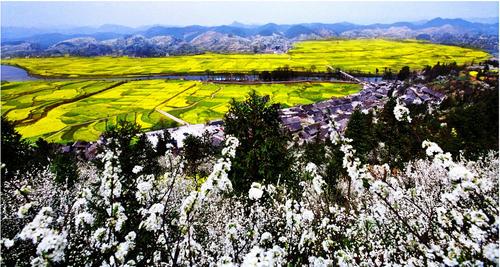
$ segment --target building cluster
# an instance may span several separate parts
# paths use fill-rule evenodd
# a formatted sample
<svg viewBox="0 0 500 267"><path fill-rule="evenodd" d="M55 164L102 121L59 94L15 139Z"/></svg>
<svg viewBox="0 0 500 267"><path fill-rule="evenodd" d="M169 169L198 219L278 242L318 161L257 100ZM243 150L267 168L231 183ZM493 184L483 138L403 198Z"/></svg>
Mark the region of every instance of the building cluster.
<svg viewBox="0 0 500 267"><path fill-rule="evenodd" d="M391 82L370 83L366 82L362 83L363 88L359 93L341 98L333 98L328 100L306 105L301 105L281 110L280 118L283 124L299 141L310 141L318 138L324 140L334 129L331 128L336 124L340 131L344 131L351 115L357 107L363 112L370 112L374 109L382 109L391 94L398 98L406 104L439 103L444 99L445 95L434 91L420 84L410 86L406 86L403 82L397 81Z"/></svg>

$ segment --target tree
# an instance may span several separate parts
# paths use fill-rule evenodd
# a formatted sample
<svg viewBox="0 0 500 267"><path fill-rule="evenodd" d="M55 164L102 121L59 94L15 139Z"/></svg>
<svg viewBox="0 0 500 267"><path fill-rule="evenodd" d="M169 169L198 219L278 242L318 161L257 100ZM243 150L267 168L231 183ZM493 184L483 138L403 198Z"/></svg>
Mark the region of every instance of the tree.
<svg viewBox="0 0 500 267"><path fill-rule="evenodd" d="M499 141L498 140L499 122L498 89L482 92L468 101L461 101L454 107L450 108L449 113L446 119L446 124L453 133L452 139L455 146L447 149L456 155L462 150L466 157L474 159L478 157L483 153L489 150L498 150Z"/></svg>
<svg viewBox="0 0 500 267"><path fill-rule="evenodd" d="M402 80L401 81L405 80L409 78L411 73L410 72L410 68L408 66L404 66L399 72L397 76L398 76L398 80Z"/></svg>
<svg viewBox="0 0 500 267"><path fill-rule="evenodd" d="M289 134L281 127L279 116L280 104L270 104L268 95L263 97L258 95L253 90L244 102L238 102L233 99L230 105L229 111L224 115L225 134L235 136L240 142L229 176L233 184L235 191L241 193L247 193L252 182L261 182L265 180L266 183L288 182L293 183L291 167L293 162L291 153L287 149L288 141L292 139Z"/></svg>
<svg viewBox="0 0 500 267"><path fill-rule="evenodd" d="M205 72L206 77L207 75L207 80L210 80L210 76L212 73L210 69L206 69Z"/></svg>
<svg viewBox="0 0 500 267"><path fill-rule="evenodd" d="M393 78L392 70L389 68L390 69L385 68L384 71L382 78L385 80L392 80Z"/></svg>
<svg viewBox="0 0 500 267"><path fill-rule="evenodd" d="M359 108L356 108L351 116L345 132L345 137L352 139L351 144L356 151L357 157L359 157L362 163L367 163L369 157L369 153L377 146L375 139L373 128L373 119L371 113L363 114Z"/></svg>
<svg viewBox="0 0 500 267"><path fill-rule="evenodd" d="M405 162L409 161L421 155L422 153L421 144L423 140L420 139L413 130L411 125L406 121L399 121L395 118L394 111L396 104L396 99L391 97L379 114L377 116L378 122L375 126L376 136L376 141L383 143L383 149L378 153L380 157L381 163L387 163L392 167L397 167L402 168ZM413 116L414 114L409 113Z"/></svg>
<svg viewBox="0 0 500 267"><path fill-rule="evenodd" d="M334 145L328 138L326 141L318 138L304 144L300 148L302 153L301 160L304 164L313 163L318 166L324 166L324 168L320 168L321 173L326 184L325 197L329 200L341 205L345 204L346 199L344 193L339 188L339 184L347 175L346 169L343 166L344 153L340 149L340 143Z"/></svg>
<svg viewBox="0 0 500 267"><path fill-rule="evenodd" d="M28 170L31 165L26 163L31 160L32 150L28 142L22 139L22 137L15 129L13 123L2 116L1 123L1 162L5 166L1 167L2 185L5 181L13 178L16 172L22 173Z"/></svg>
<svg viewBox="0 0 500 267"><path fill-rule="evenodd" d="M317 67L315 65L311 65L310 67L310 71L314 73L316 71Z"/></svg>
<svg viewBox="0 0 500 267"><path fill-rule="evenodd" d="M158 140L156 146L156 154L159 156L164 156L168 148L167 147L168 144L174 145L175 141L171 136L170 131L169 133L168 129L164 129L162 132L156 135Z"/></svg>
<svg viewBox="0 0 500 267"><path fill-rule="evenodd" d="M158 156L149 140L145 134L141 133L141 129L140 125L129 121L121 120L115 125L110 126L102 135L102 136L105 141L104 145L99 150L111 149L112 150L120 149L121 153L118 160L122 169L122 173L126 178L135 177L132 171L136 165L143 167L143 174L158 174L161 170L161 169L157 161ZM112 142L107 142L110 140L115 140ZM101 167L99 163L97 165Z"/></svg>
<svg viewBox="0 0 500 267"><path fill-rule="evenodd" d="M60 154L55 154L52 162L50 166L51 172L55 174L55 182L60 185L65 185L71 188L74 184L77 178L79 177L76 156L72 153L62 153Z"/></svg>
<svg viewBox="0 0 500 267"><path fill-rule="evenodd" d="M108 186L111 193L105 196L106 201L120 205L122 210L115 208L110 215L109 206L105 201L98 201L92 204L94 207L96 224L106 225L106 221L111 217L119 213L126 214L126 219L123 223L122 232L116 233L115 240L125 240L125 235L131 231L137 231L136 248L138 252L147 258L154 252L151 248L156 245L150 241L153 235L138 226L142 223L141 204L137 197L137 192L140 182L151 178L147 177L158 177L163 169L159 164L157 154L152 145L145 134L141 133L139 124L122 120L110 127L102 134L102 144L99 148L100 152L100 157L94 162L103 180L99 180L91 182L91 187L96 191L101 190L102 187ZM100 260L108 259L114 252L108 250L105 254L98 251L90 256ZM73 247L71 257L80 258L77 247ZM119 185L115 192L115 185ZM104 185L102 181L108 181Z"/></svg>
<svg viewBox="0 0 500 267"><path fill-rule="evenodd" d="M209 174L202 171L200 167L201 167L201 163L211 157L215 156L216 152L216 148L212 143L212 135L207 131L201 136L188 135L183 141L183 147L182 154L185 161L184 168L185 173L192 176L201 175L207 176Z"/></svg>

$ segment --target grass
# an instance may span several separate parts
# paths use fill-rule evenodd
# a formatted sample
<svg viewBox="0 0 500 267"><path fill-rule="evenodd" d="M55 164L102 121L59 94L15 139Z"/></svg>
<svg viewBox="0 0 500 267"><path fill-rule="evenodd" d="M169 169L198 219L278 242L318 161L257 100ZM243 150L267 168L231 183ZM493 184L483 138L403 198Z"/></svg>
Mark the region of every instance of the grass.
<svg viewBox="0 0 500 267"><path fill-rule="evenodd" d="M164 80L147 80L122 82L104 81L73 81L62 82L31 81L25 82L3 82L1 91L2 101L2 115L16 122L18 131L26 138L33 139L41 137L50 141L63 142L81 140L89 141L96 140L101 132L105 130L107 124L112 124L121 119L135 121L141 125L143 129L154 129L160 125L174 125L172 121L154 110L161 109L190 123L202 123L223 117L232 98L242 100L252 89L263 95L270 95L273 102L281 102L285 107L294 105L312 103L335 96L342 96L354 93L360 90L360 86L355 84L333 83L304 83L245 85L207 83L196 81Z"/></svg>
<svg viewBox="0 0 500 267"><path fill-rule="evenodd" d="M462 64L486 59L491 56L483 51L460 47L427 43L413 40L401 41L395 41L379 39L358 39L351 40L306 41L296 43L292 49L286 54L214 54L210 53L191 56L175 56L156 58L102 57L63 57L41 58L18 58L2 60L2 64L16 65L26 69L33 74L42 76L75 78L82 77L95 77L132 76L163 74L188 73L203 73L207 70L219 73L273 70L279 67L288 66L296 70L313 69L323 72L330 66L353 72L357 71L374 74L377 68L381 72L386 68L396 71L407 65L412 69L421 69L427 65L433 65L438 62L445 63L455 62Z"/></svg>

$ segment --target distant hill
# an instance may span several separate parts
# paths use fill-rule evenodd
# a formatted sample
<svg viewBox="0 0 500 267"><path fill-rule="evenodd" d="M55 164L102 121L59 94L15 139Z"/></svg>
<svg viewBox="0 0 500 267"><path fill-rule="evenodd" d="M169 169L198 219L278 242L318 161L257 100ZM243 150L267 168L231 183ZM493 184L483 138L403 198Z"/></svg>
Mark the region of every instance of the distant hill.
<svg viewBox="0 0 500 267"><path fill-rule="evenodd" d="M462 19L436 18L428 21L410 22L399 22L388 24L379 24L362 25L345 22L329 24L321 23L306 23L291 25L270 23L262 25L246 25L235 21L231 25L210 26L193 25L181 27L154 25L149 27L133 28L120 25L107 24L97 27L83 27L59 29L50 29L7 27L1 27L2 56L57 55L65 53L83 55L107 54L118 55L152 56L193 53L201 53L205 51L222 52L257 52L261 53L284 52L295 42L301 40L337 37L354 38L374 38L378 37L399 39L410 38L415 38L434 42L474 47L497 53L498 49L498 23L489 23L473 22ZM129 48L123 48L126 42ZM167 45L164 40L169 40Z"/></svg>
<svg viewBox="0 0 500 267"><path fill-rule="evenodd" d="M313 34L317 33L315 31L310 28L307 27L302 25L296 25L291 27L284 32L284 36L285 36L288 38L295 38L303 34L306 35Z"/></svg>

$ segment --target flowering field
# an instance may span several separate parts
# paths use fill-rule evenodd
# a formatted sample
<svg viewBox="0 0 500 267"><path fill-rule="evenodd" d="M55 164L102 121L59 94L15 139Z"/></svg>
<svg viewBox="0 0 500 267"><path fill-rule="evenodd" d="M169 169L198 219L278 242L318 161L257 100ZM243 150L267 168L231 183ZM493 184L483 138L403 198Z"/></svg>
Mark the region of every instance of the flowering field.
<svg viewBox="0 0 500 267"><path fill-rule="evenodd" d="M287 54L205 54L190 56L176 56L157 58L99 57L64 57L42 58L18 58L2 60L2 64L16 65L27 70L32 74L49 77L64 77L68 78L89 77L135 76L146 75L184 73L203 73L207 70L218 73L262 71L269 71L281 67L288 66L294 70L309 70L314 66L315 71L325 72L328 66L338 67L346 71L357 71L374 74L377 68L382 73L385 67L396 71L406 66L416 70L428 65L433 65L438 62L445 63L456 62L460 64L476 62L490 58L489 54L480 50L428 43L413 40L401 41L395 41L379 39L360 39L356 40L335 40L298 42Z"/></svg>
<svg viewBox="0 0 500 267"><path fill-rule="evenodd" d="M61 142L78 140L93 141L106 129L106 123L112 124L121 119L135 121L147 130L160 123L172 123L171 119L167 118L154 110L159 109L170 113L189 123L203 123L215 119L221 119L227 110L231 99L242 100L252 89L263 95L270 95L273 101L282 103L283 107L312 103L322 100L357 93L361 86L354 84L332 83L270 84L250 85L204 83L199 81L161 80L123 81L81 81L75 80L52 82L41 81L19 82L7 82L2 84L2 114L18 124L17 130L25 137L35 139L41 136L51 141Z"/></svg>

